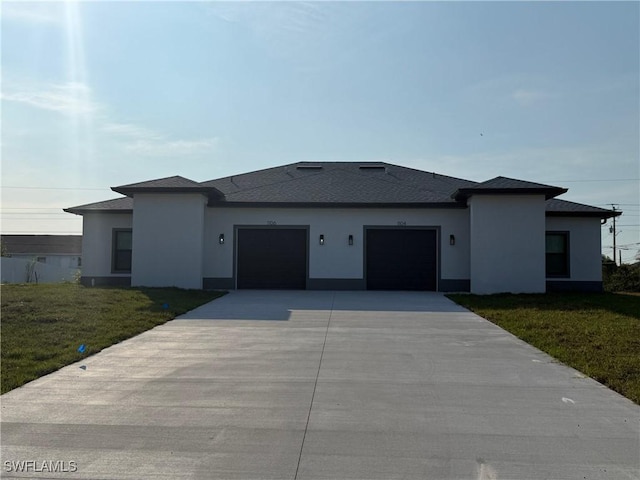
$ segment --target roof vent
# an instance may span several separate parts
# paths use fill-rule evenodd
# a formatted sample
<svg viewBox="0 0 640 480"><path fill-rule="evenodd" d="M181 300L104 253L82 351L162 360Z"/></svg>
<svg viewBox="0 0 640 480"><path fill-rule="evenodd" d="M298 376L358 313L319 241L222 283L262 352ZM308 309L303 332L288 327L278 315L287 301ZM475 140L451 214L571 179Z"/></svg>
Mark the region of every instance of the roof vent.
<svg viewBox="0 0 640 480"><path fill-rule="evenodd" d="M315 165L309 164L311 165L300 165L296 166L296 169L301 170L320 170L323 168L322 165Z"/></svg>
<svg viewBox="0 0 640 480"><path fill-rule="evenodd" d="M377 164L374 164L370 165L360 165L359 168L363 170L379 170L386 171L386 166Z"/></svg>

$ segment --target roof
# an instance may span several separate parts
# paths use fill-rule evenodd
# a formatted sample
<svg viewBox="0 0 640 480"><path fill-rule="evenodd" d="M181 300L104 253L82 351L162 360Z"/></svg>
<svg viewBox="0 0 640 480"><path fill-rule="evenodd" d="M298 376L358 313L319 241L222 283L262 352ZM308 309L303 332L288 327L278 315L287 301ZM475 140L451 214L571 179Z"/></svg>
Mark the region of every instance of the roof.
<svg viewBox="0 0 640 480"><path fill-rule="evenodd" d="M507 194L511 195L538 194L544 194L547 200L567 192L569 189L526 181L499 176L471 187L462 188L453 193L453 198L460 200L466 199L473 195L484 195L489 194L494 195Z"/></svg>
<svg viewBox="0 0 640 480"><path fill-rule="evenodd" d="M133 213L133 199L129 197L122 197L115 199L92 203L70 208L64 209L65 212L81 215L85 213Z"/></svg>
<svg viewBox="0 0 640 480"><path fill-rule="evenodd" d="M471 195L500 194L543 194L547 200L547 213L551 215L610 217L620 213L567 201L553 200L555 196L565 193L568 189L504 177L497 177L481 183L381 162L300 162L202 182L197 182L180 176L176 176L116 187L112 189L129 197L64 209L70 213L81 214L94 212L109 213L125 213L133 211L133 196L137 193L163 192L170 193L201 193L208 196L210 207L322 207L433 208L466 208L466 201Z"/></svg>
<svg viewBox="0 0 640 480"><path fill-rule="evenodd" d="M332 206L336 205L389 207L398 206L443 207L460 207L460 204L451 198L451 193L457 189L476 184L471 181L379 162L356 163L350 162L302 162L225 178L203 182L203 185L215 187L225 195L217 204L230 206L269 205Z"/></svg>
<svg viewBox="0 0 640 480"><path fill-rule="evenodd" d="M131 196L136 193L200 193L217 198L222 194L213 187L204 185L189 179L179 176L170 177L116 187L112 187L112 190L123 195Z"/></svg>
<svg viewBox="0 0 640 480"><path fill-rule="evenodd" d="M82 249L82 235L2 235L2 244L8 253L14 255L81 255Z"/></svg>
<svg viewBox="0 0 640 480"><path fill-rule="evenodd" d="M546 214L549 216L572 216L605 218L609 218L622 215L622 211L614 211L592 206L559 199L551 199L546 202Z"/></svg>

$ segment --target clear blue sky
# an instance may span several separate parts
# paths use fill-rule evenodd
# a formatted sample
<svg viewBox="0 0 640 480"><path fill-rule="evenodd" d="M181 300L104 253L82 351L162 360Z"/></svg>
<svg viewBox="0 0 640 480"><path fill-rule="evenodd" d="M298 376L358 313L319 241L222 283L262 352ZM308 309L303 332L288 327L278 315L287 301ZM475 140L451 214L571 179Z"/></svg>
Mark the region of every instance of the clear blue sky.
<svg viewBox="0 0 640 480"><path fill-rule="evenodd" d="M173 175L201 181L302 160L383 161L478 181L501 175L570 188L562 198L600 206L616 202L624 211L617 243L629 246L622 258L630 261L639 249L640 69L640 2L542 3L336 2L225 3L217 2L3 2L2 7L2 233L81 233L81 218L61 212L61 208L117 197L108 187ZM603 227L603 248L611 244L611 237Z"/></svg>

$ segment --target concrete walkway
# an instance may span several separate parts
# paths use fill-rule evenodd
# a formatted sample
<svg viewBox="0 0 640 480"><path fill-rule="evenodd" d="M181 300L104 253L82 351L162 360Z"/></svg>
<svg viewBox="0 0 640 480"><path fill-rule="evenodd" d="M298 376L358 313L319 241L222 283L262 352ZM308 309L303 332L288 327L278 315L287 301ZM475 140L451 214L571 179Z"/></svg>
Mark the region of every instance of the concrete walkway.
<svg viewBox="0 0 640 480"><path fill-rule="evenodd" d="M110 479L503 479L640 479L640 407L571 369L553 362L549 357L438 294L398 292L265 292L237 291L177 319L2 396L2 477ZM33 461L22 468L29 473L16 474L17 462ZM51 473L34 470L52 470L56 468L76 471Z"/></svg>

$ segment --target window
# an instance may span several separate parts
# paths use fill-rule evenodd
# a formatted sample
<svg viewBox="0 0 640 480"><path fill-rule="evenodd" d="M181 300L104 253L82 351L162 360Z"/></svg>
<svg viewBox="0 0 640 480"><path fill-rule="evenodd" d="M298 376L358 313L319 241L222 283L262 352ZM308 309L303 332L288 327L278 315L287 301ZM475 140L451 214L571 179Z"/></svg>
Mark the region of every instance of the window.
<svg viewBox="0 0 640 480"><path fill-rule="evenodd" d="M36 258L36 261L40 263L46 263L46 259L47 260L45 256L40 256Z"/></svg>
<svg viewBox="0 0 640 480"><path fill-rule="evenodd" d="M131 273L132 246L132 230L114 229L113 234L113 245L112 268L113 273Z"/></svg>
<svg viewBox="0 0 640 480"><path fill-rule="evenodd" d="M546 273L547 277L569 277L569 256L568 252L569 248L569 232L546 232Z"/></svg>

